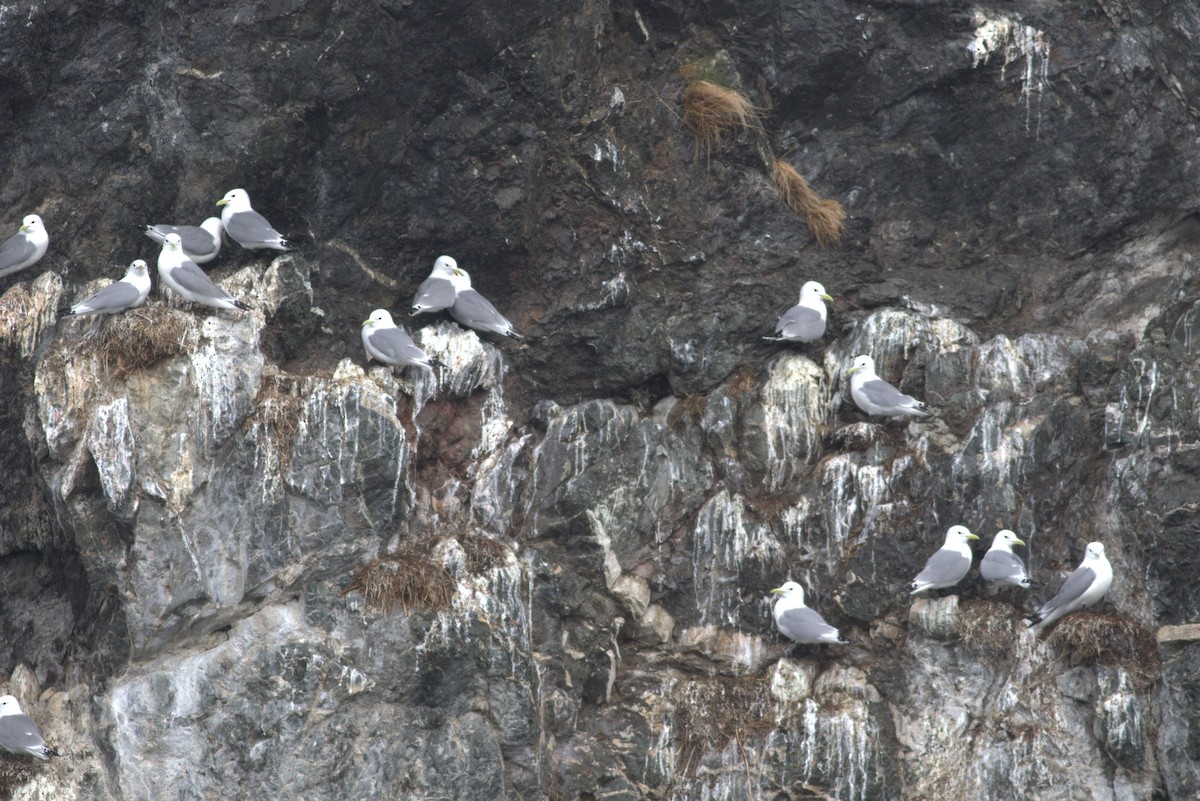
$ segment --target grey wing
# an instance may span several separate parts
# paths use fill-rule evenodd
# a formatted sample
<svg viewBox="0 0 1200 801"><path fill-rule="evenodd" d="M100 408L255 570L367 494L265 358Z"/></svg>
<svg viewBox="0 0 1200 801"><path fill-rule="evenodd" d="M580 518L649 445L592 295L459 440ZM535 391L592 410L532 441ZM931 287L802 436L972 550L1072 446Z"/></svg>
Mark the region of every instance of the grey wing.
<svg viewBox="0 0 1200 801"><path fill-rule="evenodd" d="M428 362L428 357L420 347L416 345L409 335L399 328L388 328L369 333L368 339L374 352L373 357L390 364L402 365L409 364L419 364Z"/></svg>
<svg viewBox="0 0 1200 801"><path fill-rule="evenodd" d="M913 581L920 582L926 582L932 584L952 584L960 580L970 568L971 559L954 550L944 549L939 549L927 562L925 567Z"/></svg>
<svg viewBox="0 0 1200 801"><path fill-rule="evenodd" d="M429 277L419 287L413 299L412 305L414 313L421 311L431 311L449 308L454 304L456 295L453 284L447 279L436 277Z"/></svg>
<svg viewBox="0 0 1200 801"><path fill-rule="evenodd" d="M1021 559L1013 554L999 550L990 550L984 555L980 565L980 572L984 579L989 581L1019 584L1023 583L1027 576L1025 565Z"/></svg>
<svg viewBox="0 0 1200 801"><path fill-rule="evenodd" d="M826 322L816 310L798 305L788 310L779 320L775 332L784 338L805 341L810 341L821 337L825 333Z"/></svg>
<svg viewBox="0 0 1200 801"><path fill-rule="evenodd" d="M191 260L184 260L181 264L170 271L170 277L184 290L198 297L235 302L235 299L219 287Z"/></svg>
<svg viewBox="0 0 1200 801"><path fill-rule="evenodd" d="M803 643L810 643L832 635L834 639L838 638L838 630L826 622L819 613L807 607L799 607L787 611L777 619L776 623L781 633L795 641Z"/></svg>
<svg viewBox="0 0 1200 801"><path fill-rule="evenodd" d="M32 750L40 750L45 748L45 743L39 729L32 719L23 714L0 716L0 746L11 752L28 752Z"/></svg>
<svg viewBox="0 0 1200 801"><path fill-rule="evenodd" d="M141 292L133 285L124 281L117 281L101 290L94 295L72 306L72 313L76 314L85 313L110 313L123 310L139 304L142 298Z"/></svg>
<svg viewBox="0 0 1200 801"><path fill-rule="evenodd" d="M273 243L283 239L282 235L277 232L262 215L255 211L251 210L232 214L225 229L231 238L241 244Z"/></svg>
<svg viewBox="0 0 1200 801"><path fill-rule="evenodd" d="M470 289L459 292L451 308L451 315L461 323L470 327L506 335L512 331L512 324L496 310L493 305L475 290Z"/></svg>
<svg viewBox="0 0 1200 801"><path fill-rule="evenodd" d="M10 269L32 257L36 251L35 245L22 233L18 233L0 244L0 275L4 274L6 270Z"/></svg>
<svg viewBox="0 0 1200 801"><path fill-rule="evenodd" d="M212 255L216 250L216 244L210 234L202 228L195 226L157 226L161 228L169 228L173 230L164 233L174 232L180 236L182 248L186 253L202 257Z"/></svg>
<svg viewBox="0 0 1200 801"><path fill-rule="evenodd" d="M1095 572L1089 567L1080 565L1067 579L1056 595L1039 610L1039 615L1046 616L1051 612L1060 609L1066 609L1078 601L1081 596L1090 588L1096 577Z"/></svg>
<svg viewBox="0 0 1200 801"><path fill-rule="evenodd" d="M900 392L896 387L881 379L865 382L862 386L862 391L871 404L881 407L922 406L920 402L910 396Z"/></svg>

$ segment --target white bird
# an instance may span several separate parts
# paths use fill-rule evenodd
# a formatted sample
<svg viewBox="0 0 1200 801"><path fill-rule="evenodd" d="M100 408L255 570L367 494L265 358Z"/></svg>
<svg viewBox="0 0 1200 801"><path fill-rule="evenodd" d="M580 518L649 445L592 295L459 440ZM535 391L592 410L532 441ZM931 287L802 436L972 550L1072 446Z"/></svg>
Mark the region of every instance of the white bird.
<svg viewBox="0 0 1200 801"><path fill-rule="evenodd" d="M412 301L412 315L448 309L454 304L456 292L452 277L458 263L451 257L442 255L435 260L431 273L419 287Z"/></svg>
<svg viewBox="0 0 1200 801"><path fill-rule="evenodd" d="M229 191L216 205L225 207L221 215L221 221L227 234L245 249L259 249L268 248L283 251L290 251L285 239L262 215L252 209L248 193L243 189L238 188Z"/></svg>
<svg viewBox="0 0 1200 801"><path fill-rule="evenodd" d="M851 395L857 406L867 414L890 417L905 415L923 417L929 414L924 403L908 395L901 393L897 388L877 376L873 359L865 354L856 357L849 372L851 379Z"/></svg>
<svg viewBox="0 0 1200 801"><path fill-rule="evenodd" d="M437 362L426 354L411 338L404 329L395 325L389 312L383 309L376 309L362 324L361 334L364 347L369 357L391 366L417 366L429 369Z"/></svg>
<svg viewBox="0 0 1200 801"><path fill-rule="evenodd" d="M175 233L180 236L184 253L197 264L207 264L219 255L222 243L222 221L216 217L209 217L198 226L177 226L165 224L147 225L145 231L147 236L161 245L168 233Z"/></svg>
<svg viewBox="0 0 1200 801"><path fill-rule="evenodd" d="M963 525L956 525L948 528L943 546L931 556L923 569L909 585L911 595L927 590L951 587L957 584L969 571L973 557L968 541L980 539Z"/></svg>
<svg viewBox="0 0 1200 801"><path fill-rule="evenodd" d="M1005 529L997 533L990 548L981 560L980 573L985 580L997 585L1011 585L1027 588L1032 584L1023 561L1012 552L1012 545L1027 545L1013 531Z"/></svg>
<svg viewBox="0 0 1200 801"><path fill-rule="evenodd" d="M849 641L842 637L837 628L830 625L815 611L804 604L804 592L801 586L795 582L790 581L777 588L771 590L770 594L779 596L773 607L773 616L778 630L785 636L798 643L807 644L847 644Z"/></svg>
<svg viewBox="0 0 1200 801"><path fill-rule="evenodd" d="M524 339L513 328L513 324L500 314L490 302L472 288L469 274L461 268L455 267L451 272L451 278L456 294L454 302L450 308L450 315L461 324L478 330L487 331L519 339Z"/></svg>
<svg viewBox="0 0 1200 801"><path fill-rule="evenodd" d="M58 756L58 752L46 744L38 727L34 721L23 713L18 701L13 695L0 696L0 747L14 754L28 754L44 760L51 756Z"/></svg>
<svg viewBox="0 0 1200 801"><path fill-rule="evenodd" d="M185 300L220 309L233 309L250 310L249 306L243 302L234 298L218 286L183 252L180 236L174 233L165 235L163 246L158 258L158 270L161 283L169 287Z"/></svg>
<svg viewBox="0 0 1200 801"><path fill-rule="evenodd" d="M151 289L151 282L146 261L139 259L130 264L124 277L89 297L74 304L66 313L73 315L98 314L114 314L138 307L144 303Z"/></svg>
<svg viewBox="0 0 1200 801"><path fill-rule="evenodd" d="M779 320L775 329L777 336L762 338L772 341L788 341L806 343L817 339L824 335L826 329L827 315L826 301L832 302L832 298L821 284L815 281L807 281L801 288L798 304L790 308Z"/></svg>
<svg viewBox="0 0 1200 801"><path fill-rule="evenodd" d="M1104 546L1099 542L1091 542L1086 547L1084 559L1066 580L1056 595L1042 606L1029 618L1028 626L1044 627L1070 613L1092 605L1101 600L1111 586L1113 579L1112 567L1106 557Z"/></svg>
<svg viewBox="0 0 1200 801"><path fill-rule="evenodd" d="M0 278L32 266L45 255L50 241L41 217L35 213L25 216L18 231L19 232L0 244Z"/></svg>

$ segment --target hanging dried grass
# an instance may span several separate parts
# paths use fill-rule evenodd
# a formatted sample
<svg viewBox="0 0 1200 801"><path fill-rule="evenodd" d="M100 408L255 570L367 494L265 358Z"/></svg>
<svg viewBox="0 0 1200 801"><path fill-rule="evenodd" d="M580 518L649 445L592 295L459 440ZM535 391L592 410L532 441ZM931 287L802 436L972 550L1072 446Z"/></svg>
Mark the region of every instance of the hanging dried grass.
<svg viewBox="0 0 1200 801"><path fill-rule="evenodd" d="M796 215L805 220L811 232L819 245L825 247L837 241L845 229L845 210L837 200L823 199L815 192L801 174L780 158L773 163L772 178L780 192L786 205Z"/></svg>
<svg viewBox="0 0 1200 801"><path fill-rule="evenodd" d="M701 75L707 74L697 68L689 66L682 69L681 73L688 83L683 92L684 115L683 120L696 139L698 149L702 147L708 155L714 148L720 146L726 134L733 130L756 126L758 111L743 93L719 84Z"/></svg>

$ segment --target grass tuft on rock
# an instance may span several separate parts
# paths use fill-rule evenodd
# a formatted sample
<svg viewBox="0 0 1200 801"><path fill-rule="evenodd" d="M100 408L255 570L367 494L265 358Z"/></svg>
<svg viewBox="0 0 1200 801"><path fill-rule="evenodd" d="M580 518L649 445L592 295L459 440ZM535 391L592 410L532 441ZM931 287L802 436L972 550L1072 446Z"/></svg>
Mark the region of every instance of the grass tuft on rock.
<svg viewBox="0 0 1200 801"><path fill-rule="evenodd" d="M797 216L805 220L814 238L821 247L827 247L839 240L845 228L845 210L837 200L822 199L795 168L778 158L773 165L772 178L788 208Z"/></svg>

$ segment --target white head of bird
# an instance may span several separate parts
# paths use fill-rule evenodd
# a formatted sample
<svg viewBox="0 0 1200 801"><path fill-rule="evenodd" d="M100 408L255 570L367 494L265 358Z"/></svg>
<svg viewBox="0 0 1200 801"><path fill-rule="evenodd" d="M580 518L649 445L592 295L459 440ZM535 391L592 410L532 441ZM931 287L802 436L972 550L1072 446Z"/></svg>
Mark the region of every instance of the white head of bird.
<svg viewBox="0 0 1200 801"><path fill-rule="evenodd" d="M224 197L215 204L218 206L227 206L233 212L239 212L251 209L251 203L247 192L243 189L239 188L235 188L226 193Z"/></svg>
<svg viewBox="0 0 1200 801"><path fill-rule="evenodd" d="M1007 551L1011 553L1013 545L1026 545L1026 543L1022 540L1012 531L1006 529L998 532L993 541L992 548Z"/></svg>

